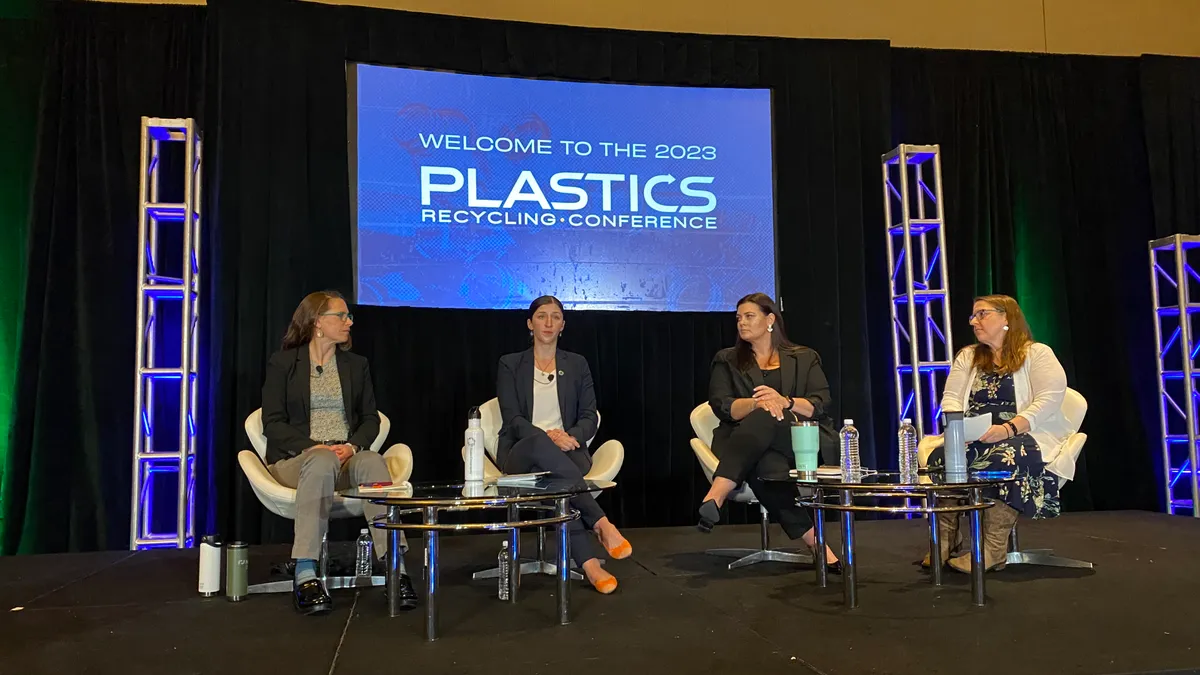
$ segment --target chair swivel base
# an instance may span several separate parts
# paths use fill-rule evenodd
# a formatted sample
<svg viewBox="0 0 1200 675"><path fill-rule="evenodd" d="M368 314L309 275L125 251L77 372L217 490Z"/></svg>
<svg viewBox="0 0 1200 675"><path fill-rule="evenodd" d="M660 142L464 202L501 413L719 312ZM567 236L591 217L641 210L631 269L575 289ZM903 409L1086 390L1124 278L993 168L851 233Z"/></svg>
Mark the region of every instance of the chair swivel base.
<svg viewBox="0 0 1200 675"><path fill-rule="evenodd" d="M764 562L775 562L795 564L810 564L814 561L810 552L802 552L798 549L759 549L737 548L721 548L704 551L708 555L739 558L727 566L729 570Z"/></svg>
<svg viewBox="0 0 1200 675"><path fill-rule="evenodd" d="M329 591L352 588L359 588L382 587L387 584L384 576L361 577L349 576L330 576L325 578L325 587ZM248 594L284 593L293 591L293 583L290 579L248 585Z"/></svg>
<svg viewBox="0 0 1200 675"><path fill-rule="evenodd" d="M1007 553L1006 565L1034 565L1064 568L1089 569L1094 569L1093 563L1085 561L1056 556L1051 549L1030 549L1022 551L1011 551Z"/></svg>
<svg viewBox="0 0 1200 675"><path fill-rule="evenodd" d="M557 576L558 570L556 564L540 560L527 560L521 562L520 574L524 575L529 574L541 574L553 576ZM491 579L498 578L500 568L496 567L473 573L472 579ZM574 580L582 580L583 576L574 569L575 563L571 562L570 578Z"/></svg>

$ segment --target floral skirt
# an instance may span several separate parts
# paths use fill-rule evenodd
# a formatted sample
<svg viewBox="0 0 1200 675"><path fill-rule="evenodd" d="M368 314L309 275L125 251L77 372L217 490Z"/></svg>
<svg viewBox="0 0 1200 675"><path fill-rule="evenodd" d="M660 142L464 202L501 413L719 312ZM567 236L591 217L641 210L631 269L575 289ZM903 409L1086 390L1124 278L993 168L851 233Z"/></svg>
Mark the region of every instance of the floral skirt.
<svg viewBox="0 0 1200 675"><path fill-rule="evenodd" d="M1013 437L990 445L978 441L968 444L966 454L969 471L1014 471L1018 482L1005 484L996 489L984 491L989 498L998 498L1027 517L1041 519L1057 517L1060 512L1058 478L1047 470L1040 451L1035 440L1027 434L1019 434ZM930 455L927 464L930 469L944 469L944 448L938 448Z"/></svg>

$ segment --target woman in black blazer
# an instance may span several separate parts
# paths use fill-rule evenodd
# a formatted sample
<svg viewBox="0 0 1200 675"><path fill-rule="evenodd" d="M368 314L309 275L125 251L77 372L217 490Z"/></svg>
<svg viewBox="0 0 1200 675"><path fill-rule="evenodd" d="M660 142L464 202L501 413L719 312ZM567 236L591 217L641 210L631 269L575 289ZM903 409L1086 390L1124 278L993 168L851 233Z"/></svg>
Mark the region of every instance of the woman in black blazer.
<svg viewBox="0 0 1200 675"><path fill-rule="evenodd" d="M791 484L761 480L763 476L786 477L795 464L790 432L793 420L814 420L819 423L820 453L829 462L836 463L837 449L836 436L826 409L830 399L829 385L821 367L820 357L814 350L791 343L786 336L782 320L771 297L758 292L742 298L737 305L738 336L735 346L719 351L712 361L709 388L711 409L721 421L713 436L713 452L720 459L711 486L699 510L699 529L708 533L720 520L720 510L729 494L746 480L760 502L780 524L790 539L803 539L810 549L816 544L810 514L796 504L797 490ZM840 565L831 550L826 549L831 572L840 572Z"/></svg>
<svg viewBox="0 0 1200 675"><path fill-rule="evenodd" d="M587 445L597 430L596 400L589 366L582 356L556 348L564 323L562 302L552 296L543 296L533 301L527 323L533 343L532 349L500 357L497 390L503 424L498 440L497 457L500 470L507 474L548 471L552 477L582 481L592 464ZM592 541L584 528L591 529L611 556L618 559L630 557L632 548L589 492L573 497L570 505L581 513L581 518L570 523L570 553L590 582L601 594L613 593L618 581L601 566Z"/></svg>
<svg viewBox="0 0 1200 675"><path fill-rule="evenodd" d="M367 359L350 352L352 317L342 296L333 290L309 294L295 310L280 351L270 357L262 394L262 423L267 442L267 462L269 471L281 485L296 489L295 533L292 554L296 562L293 602L302 615L331 611L332 601L315 572L335 491L364 483L391 481L385 460L370 448L379 432L380 424ZM400 606L411 610L418 602L401 560ZM387 545L384 531L370 527L376 554L377 574L381 574ZM368 523L385 512L382 506L364 503L364 514Z"/></svg>

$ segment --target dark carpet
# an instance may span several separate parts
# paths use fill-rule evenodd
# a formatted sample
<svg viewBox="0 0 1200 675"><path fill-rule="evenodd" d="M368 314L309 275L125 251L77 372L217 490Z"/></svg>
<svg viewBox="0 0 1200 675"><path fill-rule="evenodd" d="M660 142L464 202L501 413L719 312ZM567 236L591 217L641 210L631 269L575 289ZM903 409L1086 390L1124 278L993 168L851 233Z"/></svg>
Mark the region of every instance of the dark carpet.
<svg viewBox="0 0 1200 675"><path fill-rule="evenodd" d="M838 576L824 589L816 588L811 567L768 563L728 572L724 560L702 554L707 547L758 545L757 527L725 525L706 537L689 528L629 530L635 557L607 563L621 584L614 596L601 597L580 582L572 586L572 625L557 626L553 578L525 576L517 605L497 601L495 582L470 581L470 572L494 564L500 535L443 537L441 640L424 642L421 609L389 620L380 588L335 593L336 611L320 618L297 617L286 595L256 595L239 604L196 596L197 551L118 552L0 558L0 673L249 673L277 675L403 673L525 674L746 673L1079 673L1100 674L1193 672L1200 664L1197 558L1200 554L1200 522L1184 517L1135 512L1067 514L1053 521L1021 523L1023 548L1054 547L1059 554L1094 562L1095 571L1018 566L988 576L986 608L971 607L969 578L947 571L945 586L936 589L912 562L923 554L927 533L925 521L866 521L858 523L860 609L845 610ZM251 549L251 581L262 581L288 553L286 545ZM421 563L416 537L408 562L415 571ZM830 526L831 544L837 548L836 526ZM786 543L774 526L777 546Z"/></svg>

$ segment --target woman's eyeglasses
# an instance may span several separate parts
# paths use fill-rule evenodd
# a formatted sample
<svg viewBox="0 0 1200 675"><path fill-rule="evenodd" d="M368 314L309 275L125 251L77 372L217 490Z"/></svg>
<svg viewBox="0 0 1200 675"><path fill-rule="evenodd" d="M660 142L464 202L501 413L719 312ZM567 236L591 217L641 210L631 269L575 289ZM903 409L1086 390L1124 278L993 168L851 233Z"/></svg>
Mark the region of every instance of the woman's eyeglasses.
<svg viewBox="0 0 1200 675"><path fill-rule="evenodd" d="M327 312L320 315L321 316L331 316L338 317L342 321L353 321L353 314L348 312Z"/></svg>
<svg viewBox="0 0 1200 675"><path fill-rule="evenodd" d="M981 321L990 313L1005 313L1004 310L996 309L983 309L975 312L969 316L969 321L973 321L977 320Z"/></svg>

